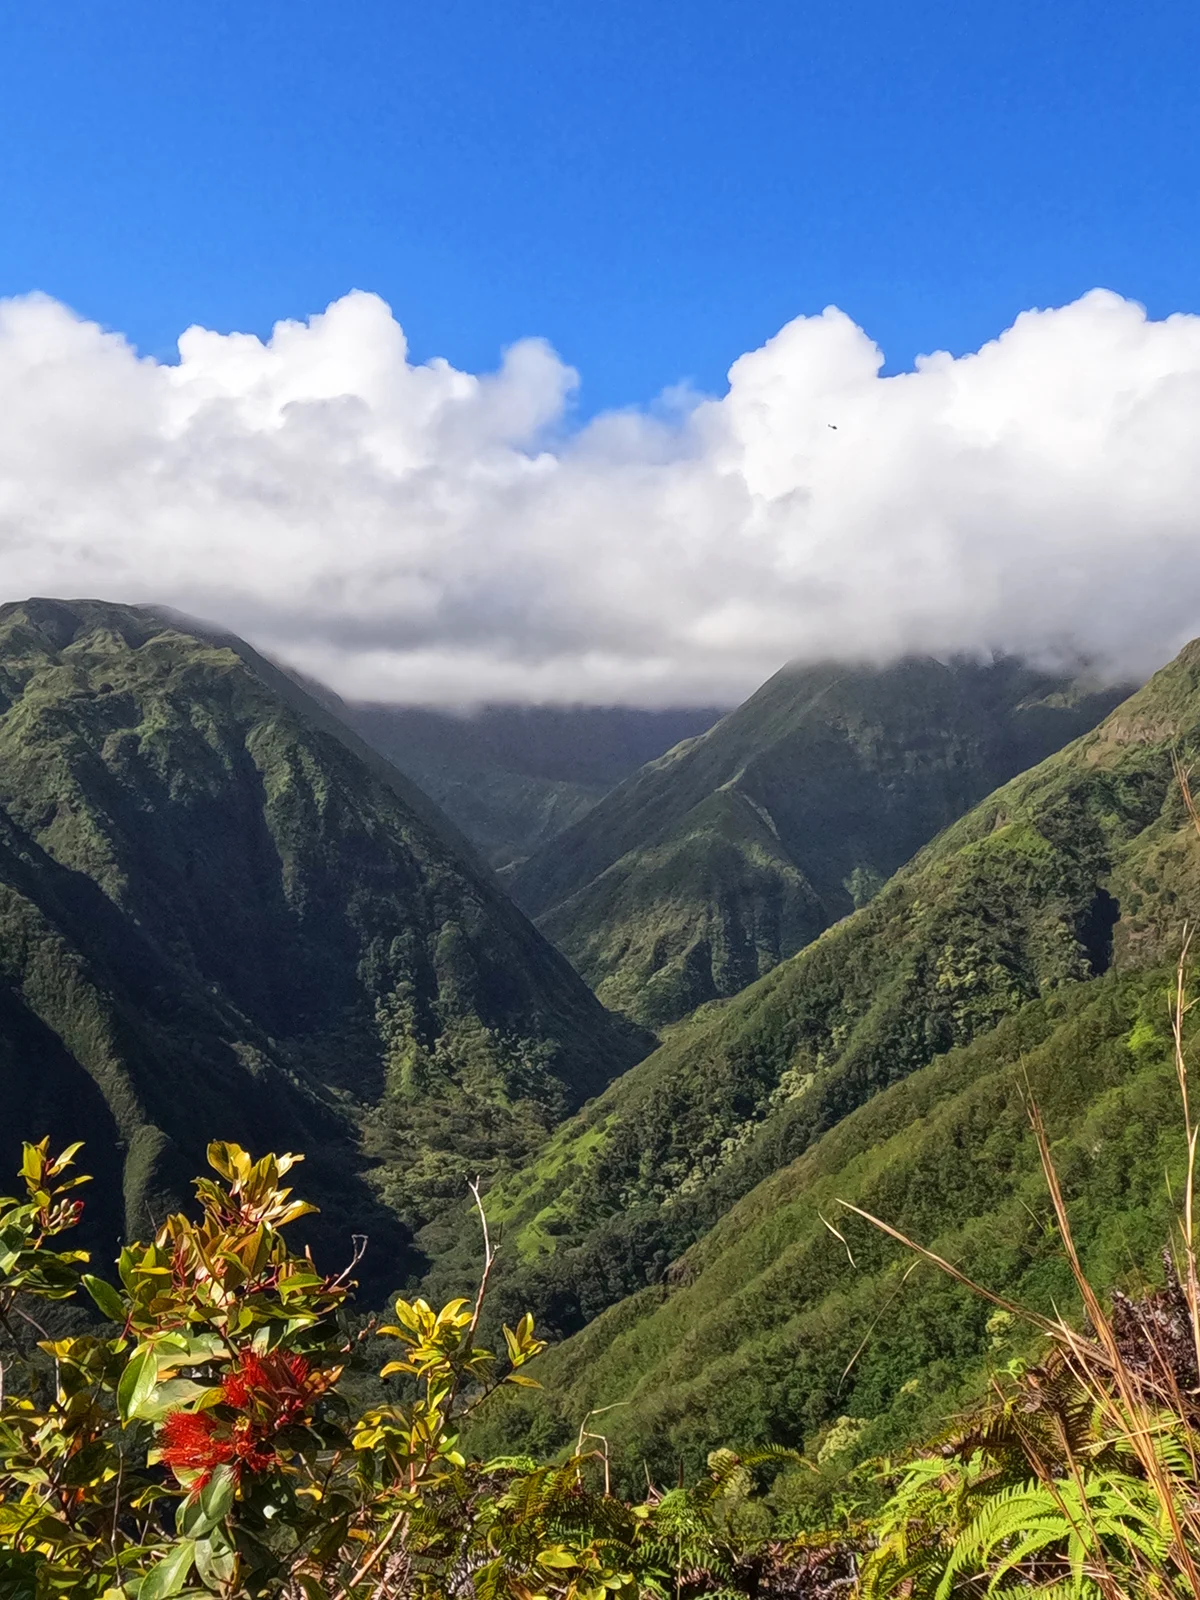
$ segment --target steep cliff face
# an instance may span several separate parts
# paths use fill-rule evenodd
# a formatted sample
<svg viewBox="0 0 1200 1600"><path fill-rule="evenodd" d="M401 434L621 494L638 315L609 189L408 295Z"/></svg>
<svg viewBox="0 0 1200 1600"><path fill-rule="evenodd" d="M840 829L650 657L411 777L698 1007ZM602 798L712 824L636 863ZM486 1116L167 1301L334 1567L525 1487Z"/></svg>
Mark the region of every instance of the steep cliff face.
<svg viewBox="0 0 1200 1600"><path fill-rule="evenodd" d="M394 1252L441 1201L417 1173L425 1143L446 1143L455 1118L487 1122L469 1157L483 1169L531 1149L549 1126L639 1057L645 1040L606 1013L566 963L511 904L468 845L420 791L293 682L242 645L152 610L89 602L34 601L0 609L0 1072L6 1108L4 1143L52 1121L64 1136L90 1136L93 1162L111 1166L95 1207L107 1229L143 1228L193 1172L210 1137L304 1149L327 1233L371 1230Z"/></svg>

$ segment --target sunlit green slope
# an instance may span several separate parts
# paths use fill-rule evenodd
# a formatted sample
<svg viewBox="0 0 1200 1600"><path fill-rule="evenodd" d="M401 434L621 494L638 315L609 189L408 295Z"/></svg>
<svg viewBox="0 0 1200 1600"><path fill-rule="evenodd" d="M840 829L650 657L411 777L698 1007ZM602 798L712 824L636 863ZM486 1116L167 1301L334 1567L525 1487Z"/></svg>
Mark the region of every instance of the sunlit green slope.
<svg viewBox="0 0 1200 1600"><path fill-rule="evenodd" d="M744 1197L654 1284L620 1302L542 1360L542 1389L494 1416L480 1445L491 1450L566 1443L591 1411L610 1444L620 1482L668 1481L680 1462L694 1472L714 1446L773 1441L817 1452L836 1426L847 1448L840 1465L928 1437L1030 1340L1022 1328L947 1279L839 1205L843 1199L891 1222L992 1288L1041 1311L1077 1314L1074 1287L1059 1247L1025 1105L1031 1093L1044 1113L1085 1264L1097 1283L1130 1285L1155 1272L1174 1212L1167 1185L1181 1176L1184 1155L1166 1000L1174 973L1167 967L1147 974L1111 974L1035 1000L977 1042L948 1054L873 1098Z"/></svg>
<svg viewBox="0 0 1200 1600"><path fill-rule="evenodd" d="M910 659L886 668L842 666L785 669L711 730L645 767L518 867L510 882L515 896L610 1006L653 1026L673 1022L709 999L732 996L866 900L916 850L991 790L1094 725L1124 693L1086 688L1003 659L988 665Z"/></svg>
<svg viewBox="0 0 1200 1600"><path fill-rule="evenodd" d="M1172 750L1200 745L1200 641L1109 716L1099 728L993 793L898 872L872 902L725 1005L703 1010L556 1134L525 1171L497 1187L490 1205L506 1232L512 1293L533 1303L552 1326L570 1334L625 1295L666 1279L673 1263L756 1185L787 1166L858 1107L945 1052L983 1036L1028 1004L1107 971L1150 965L1170 952L1185 916L1200 909L1200 873L1172 776ZM443 1272L455 1270L456 1251L446 1250Z"/></svg>

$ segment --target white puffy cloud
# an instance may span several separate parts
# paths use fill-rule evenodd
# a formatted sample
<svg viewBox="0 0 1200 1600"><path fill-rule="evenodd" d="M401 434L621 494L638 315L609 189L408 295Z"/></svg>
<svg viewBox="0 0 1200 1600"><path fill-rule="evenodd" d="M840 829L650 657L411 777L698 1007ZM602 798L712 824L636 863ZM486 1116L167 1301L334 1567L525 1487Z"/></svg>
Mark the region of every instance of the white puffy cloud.
<svg viewBox="0 0 1200 1600"><path fill-rule="evenodd" d="M447 703L512 699L654 704L737 700L788 658L885 658L908 649L1090 654L1116 673L1149 671L1200 629L1200 316L1150 321L1138 305L1098 290L1061 309L1027 313L976 354L922 358L913 371L882 378L882 353L842 311L800 318L733 365L723 399L673 396L659 406L569 425L575 374L540 340L521 341L485 376L409 361L404 333L380 298L353 292L306 323L279 323L269 341L190 328L180 339L178 365L159 364L43 295L0 302L0 595L55 594L161 602L222 623L350 696Z"/></svg>

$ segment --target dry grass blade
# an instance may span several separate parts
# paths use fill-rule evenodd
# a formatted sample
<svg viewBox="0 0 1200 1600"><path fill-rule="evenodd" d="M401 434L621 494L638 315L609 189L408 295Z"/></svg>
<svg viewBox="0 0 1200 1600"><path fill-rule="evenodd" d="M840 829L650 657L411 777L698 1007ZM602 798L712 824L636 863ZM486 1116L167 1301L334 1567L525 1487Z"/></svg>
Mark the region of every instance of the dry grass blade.
<svg viewBox="0 0 1200 1600"><path fill-rule="evenodd" d="M1155 1418L1161 1413L1164 1396L1133 1371L1125 1359L1110 1320L1080 1260L1039 1107L1031 1103L1030 1117L1065 1252L1098 1343L1107 1357L1103 1365L1116 1395L1095 1369L1092 1344L1064 1325L1057 1337L1082 1380L1097 1395L1116 1432L1132 1446L1147 1480L1153 1487L1172 1530L1175 1560L1194 1595L1200 1600L1200 1571L1192 1551L1200 1548L1200 1521L1193 1506L1196 1486L1177 1483L1155 1446ZM1190 1154L1194 1155L1194 1142L1190 1142Z"/></svg>
<svg viewBox="0 0 1200 1600"><path fill-rule="evenodd" d="M1186 993L1186 971L1192 936L1191 930L1185 927L1183 944L1177 968L1175 997L1171 1010L1171 1020L1175 1065L1182 1103L1187 1154L1183 1212L1180 1227L1184 1287L1188 1302L1197 1367L1200 1372L1200 1276L1197 1269L1194 1223L1195 1181L1198 1129L1194 1126L1190 1115L1189 1078L1184 1042L1184 1021L1194 1002L1189 1002ZM1189 790L1187 797L1191 814L1195 817ZM1200 818L1196 827L1200 833Z"/></svg>
<svg viewBox="0 0 1200 1600"><path fill-rule="evenodd" d="M910 1238L902 1232L879 1218L850 1202L838 1199L837 1203L845 1209L861 1217L883 1233L891 1237L976 1294L1016 1317L1029 1322L1052 1337L1056 1337L1062 1325L987 1289L970 1278L950 1262Z"/></svg>
<svg viewBox="0 0 1200 1600"><path fill-rule="evenodd" d="M1195 801L1190 788L1190 768L1185 766L1178 752L1172 752L1172 764L1174 776L1187 813L1199 837L1200 835L1200 810Z"/></svg>

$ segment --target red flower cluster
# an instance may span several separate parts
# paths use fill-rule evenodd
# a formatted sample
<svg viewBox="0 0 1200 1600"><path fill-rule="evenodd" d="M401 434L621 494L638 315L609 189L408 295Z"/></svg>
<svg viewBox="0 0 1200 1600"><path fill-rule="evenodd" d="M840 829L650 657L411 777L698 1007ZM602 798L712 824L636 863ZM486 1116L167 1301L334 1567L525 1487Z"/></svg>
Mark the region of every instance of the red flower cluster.
<svg viewBox="0 0 1200 1600"><path fill-rule="evenodd" d="M311 1376L307 1360L302 1355L273 1352L263 1358L248 1350L241 1355L235 1368L225 1379L222 1388L222 1401L235 1409L248 1413L275 1431L297 1420L303 1413L310 1399L320 1386Z"/></svg>
<svg viewBox="0 0 1200 1600"><path fill-rule="evenodd" d="M231 1432L222 1429L217 1419L209 1412L173 1411L165 1417L159 1436L162 1459L179 1478L182 1473L200 1473L193 1487L197 1492L206 1485L217 1465L234 1462L236 1451L235 1442Z"/></svg>
<svg viewBox="0 0 1200 1600"><path fill-rule="evenodd" d="M311 1399L325 1386L320 1376L311 1374L305 1357L275 1351L263 1357L245 1351L221 1385L221 1403L239 1413L230 1423L211 1411L167 1413L159 1436L162 1461L179 1477L181 1472L199 1474L193 1485L194 1492L204 1487L217 1466L228 1463L236 1473L267 1471L278 1459L273 1440L281 1430L301 1420Z"/></svg>

